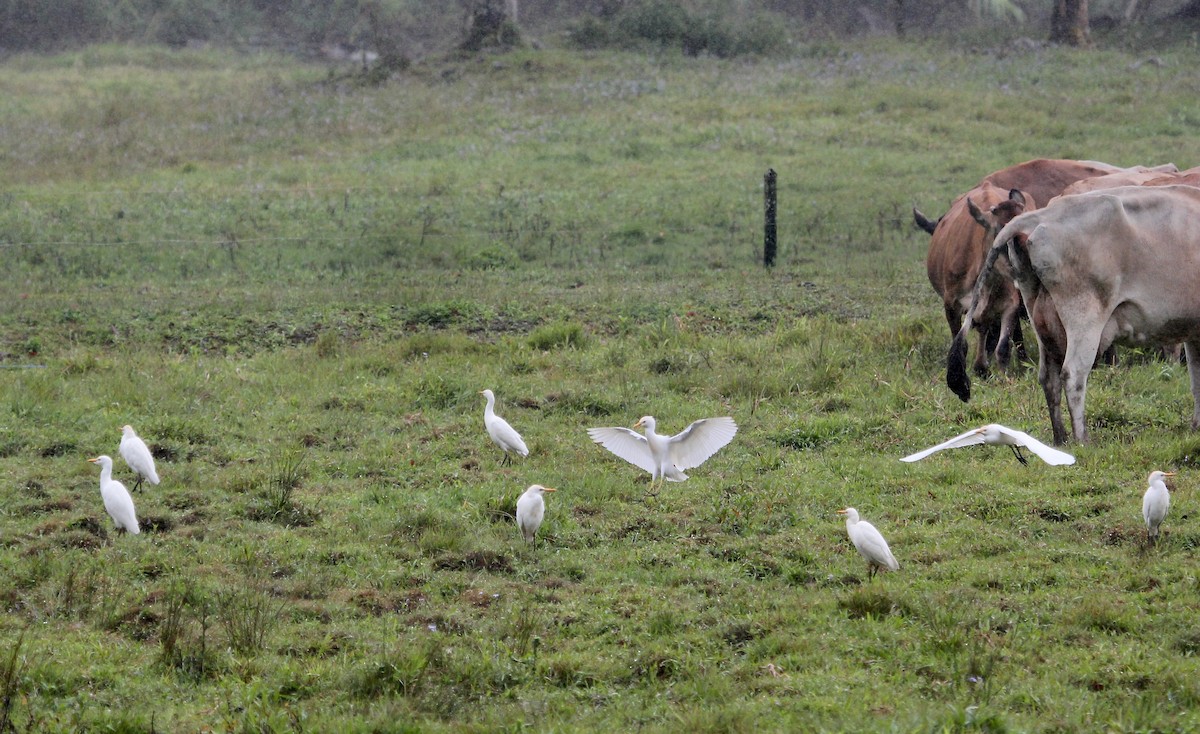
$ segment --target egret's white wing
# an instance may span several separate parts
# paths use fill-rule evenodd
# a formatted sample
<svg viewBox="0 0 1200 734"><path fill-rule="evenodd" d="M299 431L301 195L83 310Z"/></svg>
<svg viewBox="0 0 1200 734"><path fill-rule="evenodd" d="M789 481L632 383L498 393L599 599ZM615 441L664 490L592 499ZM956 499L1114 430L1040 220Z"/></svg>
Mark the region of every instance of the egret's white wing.
<svg viewBox="0 0 1200 734"><path fill-rule="evenodd" d="M525 443L519 433L503 418L493 415L486 421L486 426L494 441L502 447L505 451L512 450L523 456L527 456L529 452Z"/></svg>
<svg viewBox="0 0 1200 734"><path fill-rule="evenodd" d="M731 417L719 417L695 421L680 433L670 438L669 450L671 463L682 470L698 467L733 439L737 431L737 425Z"/></svg>
<svg viewBox="0 0 1200 734"><path fill-rule="evenodd" d="M602 427L587 429L588 434L593 441L601 445L615 455L652 474L657 474L657 468L648 443L644 436L628 428L620 427Z"/></svg>
<svg viewBox="0 0 1200 734"><path fill-rule="evenodd" d="M136 515L135 507L131 496L122 483L113 480L102 492L103 501L105 508L114 521L117 527L122 528L133 534L138 534L140 531Z"/></svg>
<svg viewBox="0 0 1200 734"><path fill-rule="evenodd" d="M526 491L519 499L517 505L517 523L525 539L529 541L533 540L544 516L544 501L537 493Z"/></svg>
<svg viewBox="0 0 1200 734"><path fill-rule="evenodd" d="M1069 465L1075 463L1075 457L1067 453L1047 445L1021 431L1003 426L999 426L1001 431L1013 437L1019 445L1027 448L1048 464L1053 465Z"/></svg>
<svg viewBox="0 0 1200 734"><path fill-rule="evenodd" d="M954 448L978 444L982 444L984 440L983 436L978 429L973 429L940 444L902 458L901 461L908 462L912 462L917 461L939 451L950 448Z"/></svg>
<svg viewBox="0 0 1200 734"><path fill-rule="evenodd" d="M861 521L855 525L851 539L862 555L870 561L893 570L898 570L899 566L882 534L872 525L865 521Z"/></svg>
<svg viewBox="0 0 1200 734"><path fill-rule="evenodd" d="M159 479L157 474L153 457L148 447L141 438L136 436L124 436L121 440L119 446L119 453L130 468L154 485L159 484Z"/></svg>
<svg viewBox="0 0 1200 734"><path fill-rule="evenodd" d="M1154 531L1161 524L1165 517L1169 508L1169 495L1162 493L1157 495L1153 490L1148 490L1145 494L1143 500L1143 516L1148 529Z"/></svg>

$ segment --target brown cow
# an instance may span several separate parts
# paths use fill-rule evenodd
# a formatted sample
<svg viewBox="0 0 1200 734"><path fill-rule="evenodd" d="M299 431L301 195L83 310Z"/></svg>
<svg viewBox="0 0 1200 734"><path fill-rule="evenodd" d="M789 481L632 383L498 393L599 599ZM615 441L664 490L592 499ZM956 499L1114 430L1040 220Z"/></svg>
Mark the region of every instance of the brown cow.
<svg viewBox="0 0 1200 734"><path fill-rule="evenodd" d="M1011 190L1020 189L1030 201L1044 202L1059 194L1067 185L1082 179L1123 170L1100 162L1050 159L1035 159L989 174L973 189L955 199L946 213L934 223L914 208L914 221L932 235L926 261L928 278L934 289L943 300L944 312L952 337L959 332L966 309L970 306L973 287L992 242L991 238L972 216L967 203L968 199L987 209L1006 200ZM1011 346L1009 336L1020 345L1019 323L1015 317L1007 326L1003 320L1009 313L1006 309L989 309L988 313L975 323L980 335L979 346L974 362L974 371L982 376L987 374L989 359L993 354L1000 369L1006 368ZM988 302L992 304L1001 304L1019 297L1015 288L1003 279L994 279L997 289Z"/></svg>
<svg viewBox="0 0 1200 734"><path fill-rule="evenodd" d="M1147 185L1155 185L1151 182L1162 180L1170 180L1179 174L1175 171L1162 171L1154 169L1145 170L1128 170L1079 180L1069 185L1061 192L1060 196L1066 196L1122 186Z"/></svg>
<svg viewBox="0 0 1200 734"><path fill-rule="evenodd" d="M1200 428L1200 292L1194 286L1200 279L1200 230L1193 225L1200 220L1200 188L1186 185L1121 187L1061 198L1044 208L1015 218L997 236L980 278L980 288L999 256L1007 257L1031 316L1040 347L1039 377L1046 399L1056 445L1067 440L1060 407L1062 390L1065 386L1074 436L1081 443L1088 441L1084 412L1087 379L1096 356L1111 343L1141 344L1184 341L1194 401L1192 428ZM966 332L970 328L969 315L951 350L965 351Z"/></svg>
<svg viewBox="0 0 1200 734"><path fill-rule="evenodd" d="M1175 185L1187 185L1200 187L1200 167L1194 167L1175 173L1166 173L1143 184L1150 186Z"/></svg>

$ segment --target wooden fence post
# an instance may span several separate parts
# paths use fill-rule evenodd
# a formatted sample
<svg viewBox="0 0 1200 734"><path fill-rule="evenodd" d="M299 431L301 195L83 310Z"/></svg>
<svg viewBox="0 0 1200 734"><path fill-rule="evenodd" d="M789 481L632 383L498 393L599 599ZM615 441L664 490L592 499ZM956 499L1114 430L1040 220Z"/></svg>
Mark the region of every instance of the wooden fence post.
<svg viewBox="0 0 1200 734"><path fill-rule="evenodd" d="M776 223L777 201L777 175L774 169L768 169L764 179L765 214L764 219L764 253L763 257L765 267L769 268L774 266L777 247L777 230Z"/></svg>

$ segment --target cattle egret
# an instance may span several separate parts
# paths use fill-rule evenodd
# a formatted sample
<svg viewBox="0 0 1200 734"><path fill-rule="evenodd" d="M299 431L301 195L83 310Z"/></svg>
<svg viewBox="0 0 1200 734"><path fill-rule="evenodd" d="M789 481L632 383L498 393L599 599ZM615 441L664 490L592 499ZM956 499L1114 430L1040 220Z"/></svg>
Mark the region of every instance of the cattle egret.
<svg viewBox="0 0 1200 734"><path fill-rule="evenodd" d="M126 531L137 535L140 531L132 497L121 482L112 479L113 460L108 456L102 455L87 461L98 464L101 468L100 489L106 511L110 515L119 531Z"/></svg>
<svg viewBox="0 0 1200 734"><path fill-rule="evenodd" d="M532 484L518 499L516 508L516 521L526 541L533 542L544 517L545 506L543 498L543 492L556 492L556 489L536 484Z"/></svg>
<svg viewBox="0 0 1200 734"><path fill-rule="evenodd" d="M736 422L730 417L702 419L694 422L681 432L673 436L665 436L655 433L656 423L652 416L643 416L632 428L644 427L644 436L629 428L619 427L590 428L587 432L591 438L615 455L652 474L651 489L656 481L682 482L689 477L682 470L698 467L733 439L737 430Z"/></svg>
<svg viewBox="0 0 1200 734"><path fill-rule="evenodd" d="M1166 477L1175 476L1174 472L1153 471L1148 478L1148 487L1143 498L1143 515L1147 529L1149 543L1154 545L1159 534L1159 529L1168 511L1170 499L1169 492L1164 480Z"/></svg>
<svg viewBox="0 0 1200 734"><path fill-rule="evenodd" d="M156 471L154 459L148 447L129 424L121 428L123 434L119 447L119 454L138 477L133 491L138 491L141 483L144 479L157 486L160 480Z"/></svg>
<svg viewBox="0 0 1200 734"><path fill-rule="evenodd" d="M887 543L880 532L869 522L861 520L855 508L849 507L836 512L845 516L848 536L861 555L867 560L869 567L869 579L872 579L877 571L885 569L895 571L899 569L899 565L889 548Z"/></svg>
<svg viewBox="0 0 1200 734"><path fill-rule="evenodd" d="M1009 446L1021 464L1026 465L1027 461L1020 451L1020 447L1025 447L1047 463L1053 465L1067 465L1075 463L1075 458L1071 455L1046 445L1023 432L997 424L990 424L980 428L974 429L935 446L902 458L903 462L914 462L944 449L961 447L980 444Z"/></svg>
<svg viewBox="0 0 1200 734"><path fill-rule="evenodd" d="M502 448L505 453L502 464L507 464L511 462L510 452L515 452L523 457L528 456L529 450L519 433L505 420L494 413L495 396L492 390L486 389L480 392L487 400L484 415L484 421L487 431L493 442Z"/></svg>

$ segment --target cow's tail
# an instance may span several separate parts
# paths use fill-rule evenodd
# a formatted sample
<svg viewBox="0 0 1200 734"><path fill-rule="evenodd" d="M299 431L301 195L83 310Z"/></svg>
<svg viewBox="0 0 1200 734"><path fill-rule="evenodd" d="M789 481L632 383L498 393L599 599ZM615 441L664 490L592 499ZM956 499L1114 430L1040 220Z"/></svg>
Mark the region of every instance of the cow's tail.
<svg viewBox="0 0 1200 734"><path fill-rule="evenodd" d="M977 305L984 287L990 277L996 261L1000 256L1005 255L1007 248L1007 239L1000 238L1009 228L1005 227L997 237L987 255L973 288L971 304L966 313L963 324L953 339L947 358L947 385L964 403L970 400L970 380L967 370L967 343Z"/></svg>
<svg viewBox="0 0 1200 734"><path fill-rule="evenodd" d="M912 210L916 226L931 235L932 235L941 219L935 220L930 220L914 206Z"/></svg>
<svg viewBox="0 0 1200 734"><path fill-rule="evenodd" d="M970 398L970 380L966 368L967 346L967 324L953 337L947 360L947 386L964 402L968 402Z"/></svg>

